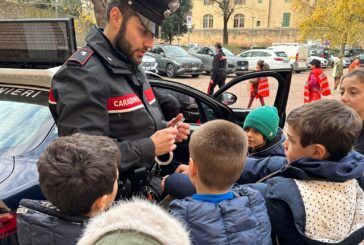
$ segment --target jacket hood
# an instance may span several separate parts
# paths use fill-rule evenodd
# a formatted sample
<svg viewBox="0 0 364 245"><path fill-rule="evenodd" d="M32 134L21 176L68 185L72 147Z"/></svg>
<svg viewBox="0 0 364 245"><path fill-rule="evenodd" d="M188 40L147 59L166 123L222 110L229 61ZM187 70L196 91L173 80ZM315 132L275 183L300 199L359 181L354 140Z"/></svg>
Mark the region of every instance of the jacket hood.
<svg viewBox="0 0 364 245"><path fill-rule="evenodd" d="M292 178L307 180L328 180L336 182L343 182L350 179L362 177L364 170L364 156L356 151L351 151L348 155L343 158L338 162L329 161L325 160L320 160L308 158L303 158L286 165L286 169L282 172L281 176Z"/></svg>
<svg viewBox="0 0 364 245"><path fill-rule="evenodd" d="M188 234L180 223L164 210L157 206L146 201L134 199L136 200L125 202L120 202L106 212L92 219L87 226L81 239L79 240L78 245L89 245L94 244L103 236L114 231L118 231L135 232L152 238L164 245L190 245Z"/></svg>

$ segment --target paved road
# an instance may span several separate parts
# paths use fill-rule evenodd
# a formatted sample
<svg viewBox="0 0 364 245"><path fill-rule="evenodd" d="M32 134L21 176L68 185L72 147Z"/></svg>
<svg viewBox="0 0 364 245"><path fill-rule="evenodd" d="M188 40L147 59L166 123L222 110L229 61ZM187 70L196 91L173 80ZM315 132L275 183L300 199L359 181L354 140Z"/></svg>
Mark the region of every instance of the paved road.
<svg viewBox="0 0 364 245"><path fill-rule="evenodd" d="M287 115L294 108L303 104L303 94L304 84L308 76L309 71L298 73L293 74L289 96L287 107ZM204 92L206 92L210 78L208 75L202 75L197 78L192 78L189 76L179 76L181 77L171 79L171 80L191 86ZM239 97L244 97L244 99L238 99L237 104L235 104L231 107L246 107L248 100L248 82L239 86L232 87L229 91L235 94ZM275 97L276 83L271 79L269 80L271 91L271 96L266 101L267 104L273 104L273 97ZM330 85L330 88L333 88L332 68L325 69L325 73L328 77ZM340 93L336 92L326 98L340 99ZM235 77L235 75L232 75L227 78L228 82ZM252 107L259 105L256 99ZM343 73L346 74L347 70L346 68Z"/></svg>

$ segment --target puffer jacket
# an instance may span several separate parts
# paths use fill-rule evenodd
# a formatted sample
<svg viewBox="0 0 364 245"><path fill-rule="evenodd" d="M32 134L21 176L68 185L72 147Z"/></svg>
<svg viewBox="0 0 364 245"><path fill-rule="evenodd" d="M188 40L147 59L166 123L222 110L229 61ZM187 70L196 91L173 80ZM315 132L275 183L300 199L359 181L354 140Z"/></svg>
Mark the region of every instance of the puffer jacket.
<svg viewBox="0 0 364 245"><path fill-rule="evenodd" d="M280 245L297 244L303 245L316 244L331 244L333 243L342 245L359 244L364 238L364 195L363 190L359 185L358 180L363 179L364 165L364 156L354 151L352 151L338 162L303 158L286 165L281 171L278 171L276 177L271 177L265 182L266 190L262 191L265 195L268 212L272 226L272 236L276 237ZM259 187L261 190L261 183Z"/></svg>
<svg viewBox="0 0 364 245"><path fill-rule="evenodd" d="M256 158L262 158L274 156L280 156L285 157L285 151L283 145L283 143L286 139L281 128L278 128L278 131L276 137L272 140L267 142L263 147L255 149L249 148L249 157Z"/></svg>
<svg viewBox="0 0 364 245"><path fill-rule="evenodd" d="M70 244L68 245L76 244L88 220L87 218L73 216L62 214L58 209L48 202L46 201L24 199L21 200L19 208L17 210L17 229L18 241L20 245L39 245L48 244L57 245Z"/></svg>
<svg viewBox="0 0 364 245"><path fill-rule="evenodd" d="M263 196L258 192L250 188L243 186L238 186L232 190L235 196L230 200L225 200L215 203L196 200L190 197L180 200L172 201L169 207L171 213L185 223L190 232L190 236L193 244L200 245L206 244L213 245L242 245L246 244L253 245L264 245L271 244L271 239L270 235L271 229L270 224L265 205Z"/></svg>
<svg viewBox="0 0 364 245"><path fill-rule="evenodd" d="M91 219L77 245L92 245L96 243L100 245L140 244L151 245L190 245L188 234L182 224L176 220L173 216L159 207L147 201L134 199L133 201L121 202L95 218Z"/></svg>

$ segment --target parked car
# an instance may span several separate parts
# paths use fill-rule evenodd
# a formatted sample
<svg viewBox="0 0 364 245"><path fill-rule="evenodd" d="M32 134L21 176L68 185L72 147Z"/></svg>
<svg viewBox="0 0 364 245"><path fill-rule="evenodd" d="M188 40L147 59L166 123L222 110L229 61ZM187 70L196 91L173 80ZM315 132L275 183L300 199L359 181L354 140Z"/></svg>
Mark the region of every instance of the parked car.
<svg viewBox="0 0 364 245"><path fill-rule="evenodd" d="M345 57L345 56L342 58L343 62L343 67L345 68L349 67L353 60L351 57ZM333 55L331 55L329 61L329 66L333 66L336 59L338 59L338 57L336 57Z"/></svg>
<svg viewBox="0 0 364 245"><path fill-rule="evenodd" d="M354 58L358 58L360 62L360 67L364 67L364 54L361 54L357 56Z"/></svg>
<svg viewBox="0 0 364 245"><path fill-rule="evenodd" d="M158 72L165 74L169 77L175 77L179 75L190 75L193 77L198 77L202 73L203 65L201 60L188 54L182 47L175 45L168 45L163 44L159 45L155 45L147 54L155 58L158 64Z"/></svg>
<svg viewBox="0 0 364 245"><path fill-rule="evenodd" d="M146 54L145 54L142 59L142 64L141 62L142 68L146 71L150 71L156 73L159 71L157 70L158 64L155 58Z"/></svg>
<svg viewBox="0 0 364 245"><path fill-rule="evenodd" d="M227 58L227 72L228 74L235 73L236 75L240 75L245 73L248 69L248 62L244 59L234 55L231 51L223 47L222 50L226 56ZM203 70L208 73L210 73L212 68L212 64L213 58L216 53L215 48L210 46L202 46L200 47L194 48L189 51L190 54L202 60L203 64Z"/></svg>
<svg viewBox="0 0 364 245"><path fill-rule="evenodd" d="M306 67L308 57L309 55L308 49L308 45L299 43L272 43L272 46L268 47L267 49L277 50L280 51L284 51L287 55L289 58L292 69L297 73L307 70L307 65Z"/></svg>
<svg viewBox="0 0 364 245"><path fill-rule="evenodd" d="M327 59L317 56L310 56L307 60L307 68L310 69L311 69L311 67L310 62L314 59L319 60L321 63L321 67L323 68L327 68L328 66L329 61Z"/></svg>
<svg viewBox="0 0 364 245"><path fill-rule="evenodd" d="M256 65L258 60L262 60L269 65L270 69L291 69L291 66L289 62L289 59L285 52L283 51L264 49L252 49L254 50L249 50L241 53L237 55L243 58L249 62L249 70L256 70Z"/></svg>
<svg viewBox="0 0 364 245"><path fill-rule="evenodd" d="M37 199L43 198L39 185L36 163L40 155L48 144L57 137L57 129L48 108L48 93L52 77L57 70L56 68L47 70L5 69L0 69L0 195L0 244L16 244L16 210L22 198ZM280 120L280 128L284 126L286 113L285 109L287 103L292 74L291 70L259 72L246 74L233 79L211 96L189 86L171 81L149 78L152 87L162 89L183 95L178 97L187 98L191 105L183 111L187 123L191 125L192 132L205 122L216 119L224 119L242 125L250 109L228 106L234 104L237 97L226 91L235 86L240 86L243 81L247 83L250 79L263 76L272 77L277 81L278 88L274 98L272 98L273 104L277 109ZM188 162L188 142L179 143L177 148L174 152L174 161L182 163Z"/></svg>

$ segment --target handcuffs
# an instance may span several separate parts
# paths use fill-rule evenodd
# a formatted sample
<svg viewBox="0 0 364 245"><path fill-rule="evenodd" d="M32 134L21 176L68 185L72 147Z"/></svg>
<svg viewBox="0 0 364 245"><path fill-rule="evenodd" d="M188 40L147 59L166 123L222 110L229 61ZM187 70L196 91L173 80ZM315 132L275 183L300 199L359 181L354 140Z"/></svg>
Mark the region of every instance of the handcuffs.
<svg viewBox="0 0 364 245"><path fill-rule="evenodd" d="M157 155L155 158L155 162L160 165L164 166L170 164L172 162L173 158L173 153L171 150L169 153L169 157L167 161L161 161L158 157ZM184 122L185 118L183 117L172 127L177 128Z"/></svg>

